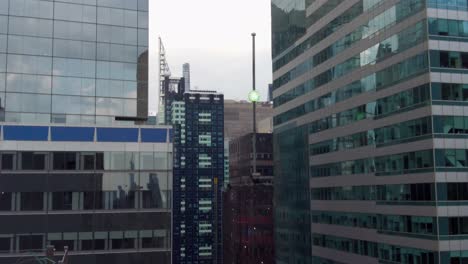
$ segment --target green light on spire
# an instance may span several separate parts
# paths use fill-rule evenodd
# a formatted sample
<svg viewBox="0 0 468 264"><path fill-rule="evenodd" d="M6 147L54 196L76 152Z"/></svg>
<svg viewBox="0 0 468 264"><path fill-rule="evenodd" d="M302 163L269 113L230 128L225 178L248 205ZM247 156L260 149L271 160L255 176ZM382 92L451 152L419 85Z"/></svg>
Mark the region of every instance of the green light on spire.
<svg viewBox="0 0 468 264"><path fill-rule="evenodd" d="M250 102L258 102L260 98L260 96L258 92L254 90L250 92L249 91L248 98Z"/></svg>

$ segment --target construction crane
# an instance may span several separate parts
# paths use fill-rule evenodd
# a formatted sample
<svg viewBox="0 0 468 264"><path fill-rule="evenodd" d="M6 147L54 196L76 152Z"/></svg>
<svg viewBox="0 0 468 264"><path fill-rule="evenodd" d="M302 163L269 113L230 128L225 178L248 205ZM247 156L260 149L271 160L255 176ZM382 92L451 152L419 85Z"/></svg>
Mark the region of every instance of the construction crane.
<svg viewBox="0 0 468 264"><path fill-rule="evenodd" d="M166 52L161 37L159 37L159 105L158 120L158 124L165 124L165 104L164 98L165 100L164 82L165 78L171 76L171 72L166 58Z"/></svg>

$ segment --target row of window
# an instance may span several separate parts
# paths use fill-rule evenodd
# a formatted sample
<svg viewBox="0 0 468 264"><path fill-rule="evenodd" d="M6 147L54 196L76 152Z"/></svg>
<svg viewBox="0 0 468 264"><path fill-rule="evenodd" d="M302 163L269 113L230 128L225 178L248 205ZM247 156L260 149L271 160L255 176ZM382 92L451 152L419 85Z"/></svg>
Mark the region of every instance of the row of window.
<svg viewBox="0 0 468 264"><path fill-rule="evenodd" d="M148 29L106 25L73 22L26 17L0 16L0 22L5 22L0 27L0 34L18 35L23 36L60 39L81 41L111 43L117 44L128 45L148 46Z"/></svg>
<svg viewBox="0 0 468 264"><path fill-rule="evenodd" d="M159 186L157 181L148 183L146 190L137 190L134 188L130 190L121 185L111 191L61 192L51 192L47 193L41 192L0 192L0 211L14 211L18 212L25 211L61 211L98 210L140 209L165 209L171 207L170 201L171 191L167 190L167 187Z"/></svg>
<svg viewBox="0 0 468 264"><path fill-rule="evenodd" d="M137 116L137 99L112 98L100 97L94 97L54 95L33 94L25 93L7 93L5 94L0 92L0 99L3 99L3 109L9 112L32 113L38 114L43 113L81 115L106 115L115 117L116 116Z"/></svg>
<svg viewBox="0 0 468 264"><path fill-rule="evenodd" d="M135 27L148 28L148 12L107 7L82 5L73 3L53 2L32 0L28 1L12 1L9 8L9 16L19 16L32 17L46 19L52 19L88 23L94 23L121 26L130 27ZM36 7L40 9L32 9Z"/></svg>
<svg viewBox="0 0 468 264"><path fill-rule="evenodd" d="M44 252L47 245L52 245L58 251L63 251L66 245L70 251L88 251L111 250L134 249L140 248L145 249L153 248L166 249L170 248L170 238L167 230L137 230L135 231L119 231L101 232L59 233L37 234L22 234L0 235L0 254L37 252Z"/></svg>
<svg viewBox="0 0 468 264"><path fill-rule="evenodd" d="M50 1L38 0L18 1L16 0L5 0L1 1L0 8L0 14L7 14L10 6L10 12L19 12L15 15L25 16L44 17L51 17L50 13L50 9L53 4ZM81 5L92 6L99 6L124 9L144 11L148 11L148 0L137 0L133 1L121 0L56 0L53 2L72 3Z"/></svg>
<svg viewBox="0 0 468 264"><path fill-rule="evenodd" d="M369 118L373 118L375 114L376 105L375 101L367 104L363 105L341 112L332 115L312 122L309 125L309 130L311 134L338 127L343 126L357 122Z"/></svg>
<svg viewBox="0 0 468 264"><path fill-rule="evenodd" d="M337 138L314 144L310 146L310 156L318 155L341 150L350 149L379 144L387 144L400 143L405 140L409 140L413 138L418 138L425 135L432 135L432 133L441 134L454 134L461 135L468 134L468 117L462 116L432 116L434 118L426 117L371 130ZM456 165L452 162L447 163L443 162L443 157L437 165L439 167L452 167L461 166L461 164ZM434 131L432 131L432 123L434 126ZM460 156L460 159L465 159Z"/></svg>
<svg viewBox="0 0 468 264"><path fill-rule="evenodd" d="M468 1L464 0L428 0L428 6L432 8L447 9L453 10L468 11Z"/></svg>
<svg viewBox="0 0 468 264"><path fill-rule="evenodd" d="M454 101L468 101L468 84L446 83L431 83L432 91L432 100Z"/></svg>
<svg viewBox="0 0 468 264"><path fill-rule="evenodd" d="M344 62L336 65L329 70L333 73L333 78L338 78L357 68L371 64L384 59L396 53L401 52L415 45L425 39L426 27L425 29L426 22L424 21L406 29L359 53ZM333 45L320 52L281 76L274 81L274 86L280 87L284 85L316 67L355 43L361 40L393 23L395 18L385 19L390 17L395 8L390 9L370 20L367 26L362 26L354 33L350 39L346 38L342 39L335 43L341 46L344 41L345 46L336 49ZM411 13L405 13L406 16L413 14ZM385 22L381 23L384 19Z"/></svg>
<svg viewBox="0 0 468 264"><path fill-rule="evenodd" d="M435 217L418 216L384 215L377 214L355 213L336 212L326 211L312 211L312 222L314 223L345 226L362 228L377 229L380 231L384 231L402 233L411 233L425 235L437 235L437 221ZM450 218L450 221L456 222L462 219L466 221L465 218ZM456 233L454 229L450 235L461 234L463 233ZM466 222L467 225L465 228L468 232L468 222Z"/></svg>
<svg viewBox="0 0 468 264"><path fill-rule="evenodd" d="M468 69L468 52L448 51L435 50L431 50L430 53L431 63L431 67L443 68L464 69Z"/></svg>
<svg viewBox="0 0 468 264"><path fill-rule="evenodd" d="M429 34L432 35L444 36L457 37L468 37L468 21L458 20L447 19L433 18L428 18L429 28Z"/></svg>
<svg viewBox="0 0 468 264"><path fill-rule="evenodd" d="M311 177L321 177L347 175L360 174L369 174L374 173L379 176L412 173L424 172L428 170L433 171L434 165L433 154L431 150L420 151L398 154L365 159L346 161L328 164L319 165L311 167ZM468 151L464 149L435 149L435 167L440 168L458 168L464 171L468 166ZM459 126L454 128L450 125L446 126L439 126L440 122L435 130L437 131L442 129L457 133L461 130ZM327 151L327 147L320 146L315 149L315 153ZM435 117L439 121L445 119L444 117ZM467 118L461 117L456 119L463 121ZM454 118L453 116L446 119Z"/></svg>
<svg viewBox="0 0 468 264"><path fill-rule="evenodd" d="M142 71L144 68L146 71L146 65L141 65L134 63L113 62L77 59L37 56L8 54L7 59L4 54L0 54L0 72L4 72L20 74L42 75L55 76L100 79L120 80L125 81L137 81L137 73ZM5 58L8 62L1 60L1 57ZM141 80L146 82L148 80Z"/></svg>
<svg viewBox="0 0 468 264"><path fill-rule="evenodd" d="M121 116L123 115L100 116L90 115L68 114L60 114L56 113L52 114L48 114L31 112L27 113L23 112L0 112L0 120L3 121L15 123L40 124L49 123L59 124L88 125L99 125L112 126L110 125L119 126L134 126L136 122L128 121L119 121L115 120L115 116Z"/></svg>
<svg viewBox="0 0 468 264"><path fill-rule="evenodd" d="M0 34L0 52L4 53L43 56L49 56L69 58L118 62L137 63L140 57L147 49L146 47L141 47L130 45L126 45L106 43L87 42L83 41L55 39L23 36L7 35Z"/></svg>
<svg viewBox="0 0 468 264"><path fill-rule="evenodd" d="M406 184L384 185L376 185L356 186L315 188L311 189L311 200L350 200L373 201L435 201L437 198L437 201L468 201L468 183L439 183L436 185L433 183L423 183L419 184Z"/></svg>
<svg viewBox="0 0 468 264"><path fill-rule="evenodd" d="M435 193L434 184L426 183L421 184L408 184L386 185L379 185L339 187L335 187L317 188L311 189L311 200L346 200L369 201L435 201Z"/></svg>
<svg viewBox="0 0 468 264"><path fill-rule="evenodd" d="M375 136L372 130L366 132L362 132L346 136L340 137L322 142L310 145L310 150L309 152L311 156L313 156L341 150L357 148L361 147L375 144Z"/></svg>
<svg viewBox="0 0 468 264"><path fill-rule="evenodd" d="M404 140L432 134L432 119L428 117L412 120L388 126L337 138L314 144L310 146L310 154L311 156L348 149L352 149L367 146L374 146L377 144L381 144L400 143Z"/></svg>
<svg viewBox="0 0 468 264"><path fill-rule="evenodd" d="M446 236L451 236L468 235L468 217L440 217L438 218L426 216L419 216L385 215L376 214L356 213L335 212L327 211L312 211L312 222L322 224L336 225L361 228L376 229L380 231L395 232L404 235L403 233L410 234L428 235L433 236L437 235ZM457 239L457 237L452 238Z"/></svg>
<svg viewBox="0 0 468 264"><path fill-rule="evenodd" d="M55 170L59 171L68 170L81 170L85 171L102 170L172 170L172 157L166 152L72 152L2 152L1 154L1 165L0 167L2 171L19 170Z"/></svg>
<svg viewBox="0 0 468 264"><path fill-rule="evenodd" d="M421 54L391 66L385 69L365 77L358 82L355 82L341 89L339 89L334 93L335 97L330 94L330 98L317 99L317 103L313 100L293 109L287 111L274 117L274 125L279 125L286 122L304 115L317 110L315 107L316 103L321 109L321 106L325 107L337 102L337 95L343 100L371 90L379 90L398 83L406 79L417 75L427 70L427 58L426 54ZM418 92L418 96L423 96L429 98L429 94L421 94L427 89L423 88L412 89L412 92ZM409 101L405 103L417 102L419 98L414 98L408 97ZM380 99L383 104L385 99ZM339 94L343 94L344 96L339 95ZM320 104L319 102L324 102Z"/></svg>
<svg viewBox="0 0 468 264"><path fill-rule="evenodd" d="M350 253L373 257L376 258L393 263L411 264L415 263L422 264L464 264L468 262L468 251L460 251L440 252L440 257L438 253L419 249L407 248L405 247L353 239L347 238L324 235L314 234L312 240L313 245ZM337 264L336 262L325 260L321 258L318 258L319 264ZM313 257L314 261L318 259Z"/></svg>
<svg viewBox="0 0 468 264"><path fill-rule="evenodd" d="M436 149L435 152L436 167L447 168L468 168L468 150L464 149Z"/></svg>
<svg viewBox="0 0 468 264"><path fill-rule="evenodd" d="M321 177L336 176L360 174L370 174L374 173L378 176L417 173L428 171L433 171L434 165L433 154L432 150L421 151L403 153L372 158L346 161L328 164L317 165L310 168L311 177Z"/></svg>
<svg viewBox="0 0 468 264"><path fill-rule="evenodd" d="M39 75L19 74L8 74L0 73L0 92L4 91L20 93L36 93L45 94L66 95L87 96L128 98L137 99L137 81L125 81L97 79L73 77L66 77Z"/></svg>
<svg viewBox="0 0 468 264"><path fill-rule="evenodd" d="M427 264L434 264L438 263L437 257L437 253L425 250L409 248L374 242L369 241L352 239L348 238L331 236L325 235L313 234L312 241L313 245L317 246L350 253L355 254L372 257L387 261L393 263L412 264L410 263Z"/></svg>

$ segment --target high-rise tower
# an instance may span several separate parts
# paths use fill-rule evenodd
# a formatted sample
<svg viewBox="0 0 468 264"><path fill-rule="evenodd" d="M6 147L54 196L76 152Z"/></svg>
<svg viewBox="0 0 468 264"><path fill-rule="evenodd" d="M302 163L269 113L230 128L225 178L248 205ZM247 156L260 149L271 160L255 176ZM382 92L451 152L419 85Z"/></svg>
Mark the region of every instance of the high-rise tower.
<svg viewBox="0 0 468 264"><path fill-rule="evenodd" d="M186 90L190 90L191 89L190 74L191 74L190 69L190 65L189 63L185 63L184 65L183 63L183 77L185 81L185 88Z"/></svg>
<svg viewBox="0 0 468 264"><path fill-rule="evenodd" d="M222 263L222 190L224 182L224 117L223 112L224 106L223 95L209 91L186 91L180 100L174 100L171 107L172 111L171 121L174 126L174 168L173 249L173 262L182 264L195 263L203 264Z"/></svg>
<svg viewBox="0 0 468 264"><path fill-rule="evenodd" d="M418 0L334 0L329 1L309 0L272 0L273 70L275 173L275 215L276 263L462 263L468 261L468 244L465 236L468 216L467 198L468 178L467 134L468 66L467 39L468 1Z"/></svg>

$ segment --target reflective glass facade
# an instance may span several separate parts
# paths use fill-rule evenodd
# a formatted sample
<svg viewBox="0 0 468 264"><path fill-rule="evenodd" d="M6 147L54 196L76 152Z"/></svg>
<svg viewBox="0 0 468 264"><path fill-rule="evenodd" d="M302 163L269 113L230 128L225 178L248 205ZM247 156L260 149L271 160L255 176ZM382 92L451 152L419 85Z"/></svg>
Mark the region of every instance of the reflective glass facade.
<svg viewBox="0 0 468 264"><path fill-rule="evenodd" d="M172 144L169 139L170 129L166 127L154 128L80 127L2 125L0 141L0 243L0 263L31 262L44 259L47 246L54 246L57 256L52 258L55 262L63 255L64 247L69 247L69 263L170 263L171 258L172 158Z"/></svg>
<svg viewBox="0 0 468 264"><path fill-rule="evenodd" d="M135 126L135 121L145 121L148 109L148 0L0 0L0 215L0 263L37 262L45 263L46 248L53 245L57 255L50 258L56 262L63 254L65 246L69 248L69 263L171 263L172 151L168 127Z"/></svg>
<svg viewBox="0 0 468 264"><path fill-rule="evenodd" d="M0 6L0 106L2 111L0 120L8 122L40 123L93 124L109 125L115 123L115 116L146 118L148 106L148 0L81 0L77 1L23 0L2 0Z"/></svg>
<svg viewBox="0 0 468 264"><path fill-rule="evenodd" d="M324 1L272 1L273 63L273 77L275 173L275 219L276 263L405 263L446 264L465 263L468 259L466 242L468 238L464 233L468 208L468 198L465 194L468 170L468 103L468 16L467 1L435 0L400 0L384 1L374 0ZM292 14L299 14L297 7L304 7L303 17L294 20ZM288 16L277 16L281 7Z"/></svg>

